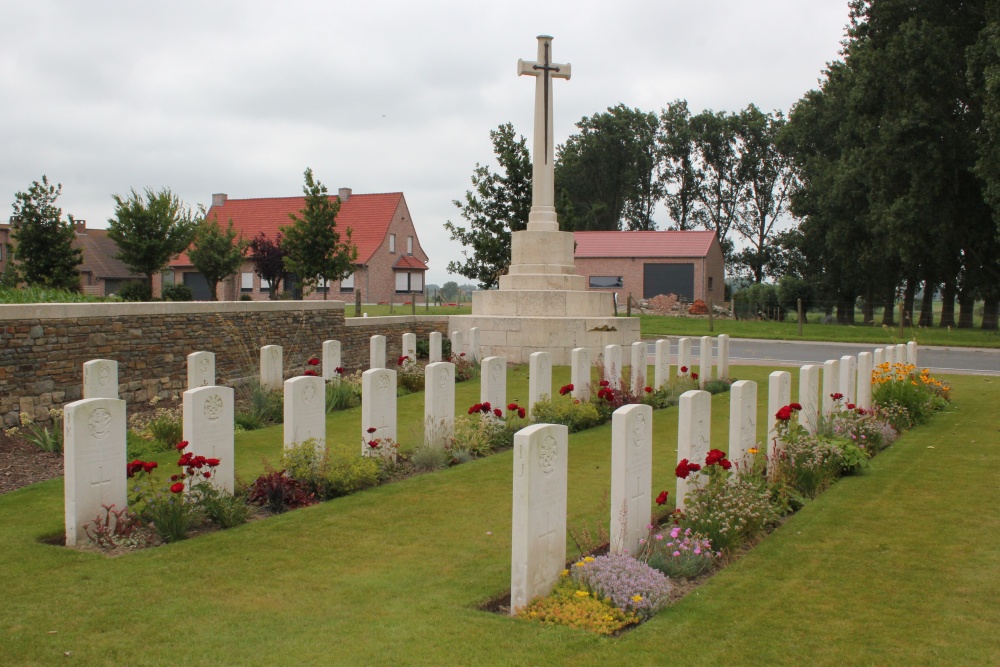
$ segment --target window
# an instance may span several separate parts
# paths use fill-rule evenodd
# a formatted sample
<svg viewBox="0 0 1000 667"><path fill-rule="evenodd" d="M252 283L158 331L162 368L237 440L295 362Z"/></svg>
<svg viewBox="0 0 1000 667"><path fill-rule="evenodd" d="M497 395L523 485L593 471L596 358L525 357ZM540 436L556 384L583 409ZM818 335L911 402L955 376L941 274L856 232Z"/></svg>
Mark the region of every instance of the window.
<svg viewBox="0 0 1000 667"><path fill-rule="evenodd" d="M265 279L266 278L261 277L260 282L260 287L261 291L269 291L270 289L270 284L269 280Z"/></svg>
<svg viewBox="0 0 1000 667"><path fill-rule="evenodd" d="M589 288L623 288L623 276L589 276Z"/></svg>
<svg viewBox="0 0 1000 667"><path fill-rule="evenodd" d="M394 253L396 252L395 241L395 234L389 234L389 251L390 253Z"/></svg>
<svg viewBox="0 0 1000 667"><path fill-rule="evenodd" d="M409 273L400 271L395 273L396 293L406 293L415 292L419 293L423 291L423 272L417 272Z"/></svg>
<svg viewBox="0 0 1000 667"><path fill-rule="evenodd" d="M713 291L713 277L709 276L711 277L708 277L708 282L707 287L709 291Z"/></svg>
<svg viewBox="0 0 1000 667"><path fill-rule="evenodd" d="M326 279L319 276L317 276L317 283L316 292L324 293L328 291L329 287Z"/></svg>
<svg viewBox="0 0 1000 667"><path fill-rule="evenodd" d="M241 292L253 292L253 272L242 272L241 275Z"/></svg>
<svg viewBox="0 0 1000 667"><path fill-rule="evenodd" d="M353 273L351 275L341 281L340 286L340 292L353 292L355 287L355 277Z"/></svg>
<svg viewBox="0 0 1000 667"><path fill-rule="evenodd" d="M408 236L407 239L407 254L412 256L413 252L413 236Z"/></svg>

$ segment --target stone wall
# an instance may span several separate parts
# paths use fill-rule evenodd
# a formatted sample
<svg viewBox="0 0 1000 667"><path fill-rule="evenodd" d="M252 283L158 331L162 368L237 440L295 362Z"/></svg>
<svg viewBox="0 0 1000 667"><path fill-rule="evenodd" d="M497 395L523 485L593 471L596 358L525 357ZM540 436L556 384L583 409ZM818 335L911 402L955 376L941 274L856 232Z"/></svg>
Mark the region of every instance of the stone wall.
<svg viewBox="0 0 1000 667"><path fill-rule="evenodd" d="M268 344L283 345L285 378L300 374L308 357L321 355L322 340L341 340L344 366L349 371L368 368L369 337L376 333L387 335L387 359L392 360L400 354L402 333L413 332L423 339L433 330L448 336L447 316L410 316L344 319L343 302L268 301L260 302L119 303L0 305L0 414L7 426L17 425L19 411L26 411L39 421L48 421L48 410L81 398L83 362L102 357L118 361L120 397L130 402L145 402L156 396L167 398L186 389L186 355L199 349L215 352L218 384L235 384L258 373L259 347Z"/></svg>

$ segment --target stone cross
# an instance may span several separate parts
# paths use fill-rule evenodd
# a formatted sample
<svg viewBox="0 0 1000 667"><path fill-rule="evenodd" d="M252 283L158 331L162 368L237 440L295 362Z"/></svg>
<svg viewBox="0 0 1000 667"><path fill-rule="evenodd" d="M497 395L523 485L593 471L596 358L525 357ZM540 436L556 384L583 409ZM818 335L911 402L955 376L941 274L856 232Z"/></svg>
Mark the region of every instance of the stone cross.
<svg viewBox="0 0 1000 667"><path fill-rule="evenodd" d="M558 231L554 192L554 150L551 78L571 79L571 65L552 62L551 55L552 36L540 35L538 39L538 55L536 61L518 60L518 75L527 75L536 77L534 128L532 156L533 169L532 176L532 205L529 214L528 229L535 231Z"/></svg>
<svg viewBox="0 0 1000 667"><path fill-rule="evenodd" d="M625 552L635 555L639 552L641 539L647 536L650 517L652 474L652 406L632 403L613 412L612 421L610 534L611 551L619 554Z"/></svg>
<svg viewBox="0 0 1000 667"><path fill-rule="evenodd" d="M591 378L591 370L590 353L587 348L574 348L571 353L571 382L573 386L572 394L573 398L584 402L589 401L591 392L590 388Z"/></svg>
<svg viewBox="0 0 1000 667"><path fill-rule="evenodd" d="M511 598L510 607L512 616L535 597L547 595L557 582L566 560L567 467L568 429L565 425L535 424L520 430L514 435L513 458L513 496L511 558Z"/></svg>
<svg viewBox="0 0 1000 667"><path fill-rule="evenodd" d="M670 378L670 341L665 339L656 340L655 347L654 367L655 389L659 390L668 383Z"/></svg>
<svg viewBox="0 0 1000 667"><path fill-rule="evenodd" d="M552 398L552 356L550 352L540 351L531 354L529 358L529 387L528 410L529 416L535 403L539 401Z"/></svg>

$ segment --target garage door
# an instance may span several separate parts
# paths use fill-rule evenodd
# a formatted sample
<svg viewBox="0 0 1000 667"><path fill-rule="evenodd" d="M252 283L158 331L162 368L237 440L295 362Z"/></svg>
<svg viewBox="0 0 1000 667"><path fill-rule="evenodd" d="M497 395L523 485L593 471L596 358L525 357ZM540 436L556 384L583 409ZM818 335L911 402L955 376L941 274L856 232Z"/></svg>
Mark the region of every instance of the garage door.
<svg viewBox="0 0 1000 667"><path fill-rule="evenodd" d="M643 298L650 298L662 294L666 295L673 294L685 298L689 301L694 301L694 264L644 264Z"/></svg>
<svg viewBox="0 0 1000 667"><path fill-rule="evenodd" d="M211 300L211 292L207 281L203 275L197 272L187 272L183 274L184 278L184 284L192 290L193 300L200 301L207 301Z"/></svg>

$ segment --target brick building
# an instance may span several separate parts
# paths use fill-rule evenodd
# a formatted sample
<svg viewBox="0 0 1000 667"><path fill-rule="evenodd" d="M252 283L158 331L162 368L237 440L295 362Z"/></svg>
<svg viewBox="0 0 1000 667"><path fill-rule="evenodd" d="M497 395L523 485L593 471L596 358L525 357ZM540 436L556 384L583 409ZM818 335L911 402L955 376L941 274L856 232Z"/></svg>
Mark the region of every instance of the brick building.
<svg viewBox="0 0 1000 667"><path fill-rule="evenodd" d="M691 301L698 299L720 303L724 301L724 261L721 247L715 231L574 231L575 247L575 265L577 273L587 278L589 289L618 292L622 299L630 292L634 298L649 298L661 294L673 294Z"/></svg>
<svg viewBox="0 0 1000 667"><path fill-rule="evenodd" d="M360 290L364 303L423 301L428 257L422 248L402 193L355 194L348 188L341 188L338 193L341 205L336 221L337 230L345 241L347 228L352 230L351 242L359 249L355 273L346 279L318 289L305 298L323 299L325 290L329 299L354 301L354 289ZM293 224L289 214L298 214L305 206L304 196L279 198L231 199L225 194L215 194L207 216L225 225L231 220L244 239L252 239L263 233L273 240L281 228ZM253 300L269 299L269 288L253 271L253 263L248 258L239 275L219 284L218 299L235 300L246 294ZM185 253L170 262L174 281L191 287L197 299L208 299L207 283L191 264Z"/></svg>

